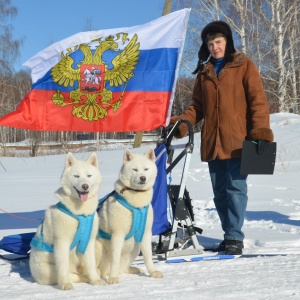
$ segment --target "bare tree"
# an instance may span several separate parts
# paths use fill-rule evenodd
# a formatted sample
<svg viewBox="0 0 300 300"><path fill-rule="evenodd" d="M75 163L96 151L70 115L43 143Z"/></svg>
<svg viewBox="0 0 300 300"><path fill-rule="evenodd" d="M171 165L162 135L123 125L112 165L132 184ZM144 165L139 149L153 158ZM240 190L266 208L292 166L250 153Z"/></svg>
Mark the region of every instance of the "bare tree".
<svg viewBox="0 0 300 300"><path fill-rule="evenodd" d="M299 48L300 44L299 33L299 20L300 0L209 0L205 1L197 0L181 0L177 5L176 10L184 7L192 7L192 11L189 23L185 49L182 62L180 74L189 75L191 70L195 67L197 60L197 53L201 44L201 29L209 22L220 19L226 21L232 27L236 48L244 52L255 62L259 69L263 79L270 107L272 112L281 111L290 111L299 113L299 56Z"/></svg>
<svg viewBox="0 0 300 300"><path fill-rule="evenodd" d="M0 116L1 116L11 111L11 110L15 105L15 92L16 92L14 84L14 71L13 66L15 61L19 55L20 47L22 43L22 40L16 40L12 38L12 32L13 28L11 25L7 24L7 20L14 18L17 14L17 8L11 5L11 0L0 0ZM2 146L6 143L9 132L9 129L2 127L0 129L0 142Z"/></svg>
<svg viewBox="0 0 300 300"><path fill-rule="evenodd" d="M93 27L93 19L91 18L85 18L84 23L83 30L86 31L90 31L94 30Z"/></svg>
<svg viewBox="0 0 300 300"><path fill-rule="evenodd" d="M268 92L276 99L278 111L287 112L291 110L295 99L297 94L296 90L296 75L299 64L297 49L299 49L299 38L297 38L297 32L299 35L299 29L297 20L299 13L299 0L265 0L263 7L261 4L258 14L263 22L260 27L261 31L261 41L265 41L265 46L263 50L264 63L262 75L267 83Z"/></svg>
<svg viewBox="0 0 300 300"><path fill-rule="evenodd" d="M13 39L12 34L13 27L6 23L7 19L12 19L17 15L18 11L16 7L12 6L10 0L0 0L0 75L3 74L5 75L13 73L13 65L16 59L19 55L20 46L22 45L22 39Z"/></svg>

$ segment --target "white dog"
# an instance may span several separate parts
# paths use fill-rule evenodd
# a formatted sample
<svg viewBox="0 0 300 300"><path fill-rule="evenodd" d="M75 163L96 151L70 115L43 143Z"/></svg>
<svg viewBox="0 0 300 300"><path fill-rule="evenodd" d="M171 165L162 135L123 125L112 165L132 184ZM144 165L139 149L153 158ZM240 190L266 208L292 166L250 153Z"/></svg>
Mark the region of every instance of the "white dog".
<svg viewBox="0 0 300 300"><path fill-rule="evenodd" d="M96 153L92 153L86 161L78 160L69 152L66 159L65 166L61 179L62 187L57 190L55 194L60 201L46 210L45 217L31 243L30 264L30 268L32 276L39 284L52 285L58 284L59 288L63 290L69 290L73 288L72 283L81 282L88 282L94 285L104 285L105 283L98 275L95 262L95 242L98 229L98 217L96 213L98 202L98 192L102 177L99 170L97 157Z"/></svg>
<svg viewBox="0 0 300 300"><path fill-rule="evenodd" d="M145 154L134 154L126 148L124 155L124 162L119 174L119 178L115 184L115 191L103 204L98 213L99 217L99 231L96 243L96 261L102 277L108 276L108 284L113 284L118 283L118 278L119 274L126 273L136 274L140 273L140 269L130 266L138 255L141 249L147 269L151 277L159 278L163 277L162 273L155 269L152 259L152 247L151 243L152 237L153 210L151 204L153 193L153 187L157 173L157 168L155 162L155 155L153 149L149 148Z"/></svg>

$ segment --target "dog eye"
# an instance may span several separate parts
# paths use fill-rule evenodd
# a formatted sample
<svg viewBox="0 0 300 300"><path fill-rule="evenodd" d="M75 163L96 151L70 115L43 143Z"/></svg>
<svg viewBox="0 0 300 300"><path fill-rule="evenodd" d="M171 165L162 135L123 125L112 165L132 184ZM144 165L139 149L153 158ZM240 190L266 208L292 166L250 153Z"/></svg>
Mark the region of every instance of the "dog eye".
<svg viewBox="0 0 300 300"><path fill-rule="evenodd" d="M92 175L87 175L88 178L92 177Z"/></svg>
<svg viewBox="0 0 300 300"><path fill-rule="evenodd" d="M137 172L138 170L139 169L133 168L133 171Z"/></svg>
<svg viewBox="0 0 300 300"><path fill-rule="evenodd" d="M149 169L150 168L145 168L144 171L148 171Z"/></svg>
<svg viewBox="0 0 300 300"><path fill-rule="evenodd" d="M81 176L77 175L74 175L75 178L79 178Z"/></svg>

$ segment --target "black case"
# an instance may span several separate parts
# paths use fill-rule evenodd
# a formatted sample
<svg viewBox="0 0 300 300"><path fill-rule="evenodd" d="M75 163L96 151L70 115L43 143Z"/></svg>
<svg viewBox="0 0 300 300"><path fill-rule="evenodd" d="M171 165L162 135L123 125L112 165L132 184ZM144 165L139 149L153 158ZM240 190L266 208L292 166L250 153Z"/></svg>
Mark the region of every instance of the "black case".
<svg viewBox="0 0 300 300"><path fill-rule="evenodd" d="M276 155L276 142L268 143L266 151L263 155L258 155L257 150L258 145L254 142L250 141L244 141L243 144L242 151L241 166L240 173L244 175L251 174L273 174L275 165Z"/></svg>

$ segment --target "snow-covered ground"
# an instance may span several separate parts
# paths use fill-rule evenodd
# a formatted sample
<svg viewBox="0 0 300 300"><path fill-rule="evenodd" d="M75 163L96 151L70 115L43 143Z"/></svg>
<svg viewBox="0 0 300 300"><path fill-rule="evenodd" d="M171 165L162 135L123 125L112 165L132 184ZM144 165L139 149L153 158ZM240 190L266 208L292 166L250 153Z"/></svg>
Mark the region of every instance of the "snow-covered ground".
<svg viewBox="0 0 300 300"><path fill-rule="evenodd" d="M175 264L158 263L158 268L164 275L163 279L148 278L144 265L140 265L146 274L138 275L121 275L119 285L93 286L86 284L77 284L72 291L60 291L56 287L39 285L32 280L28 265L28 260L10 262L0 259L0 299L97 299L186 299L300 299L300 139L300 115L279 113L271 115L271 124L277 144L277 157L274 175L250 175L248 179L249 201L244 228L246 236L244 254L278 254L274 256L259 256L229 260L190 262ZM57 202L53 192L60 186L60 178L66 155L55 155L42 157L28 158L20 157L16 158L0 157L0 240L5 235L35 231L46 207ZM200 136L196 133L194 151L188 172L187 189L193 201L196 224L204 230L199 243L204 247L214 246L222 240L222 233L219 220L213 203L211 187L207 164L200 161ZM122 162L123 149L100 150L98 154L103 180L99 197L111 192ZM172 172L173 184L180 178L182 168L179 164ZM75 154L79 159L88 157L88 153ZM132 151L144 152L147 146ZM183 143L184 139L177 142Z"/></svg>

